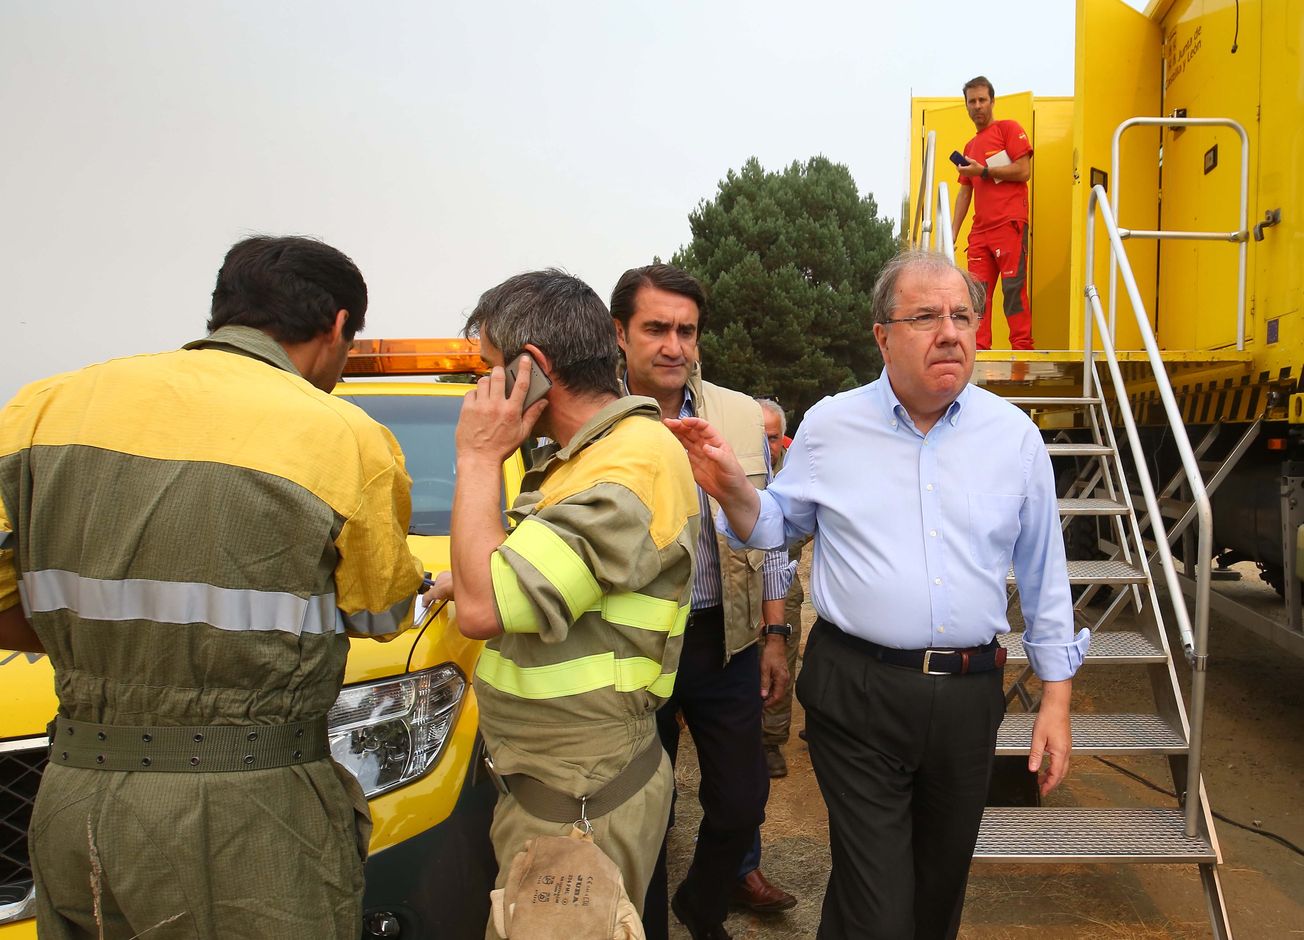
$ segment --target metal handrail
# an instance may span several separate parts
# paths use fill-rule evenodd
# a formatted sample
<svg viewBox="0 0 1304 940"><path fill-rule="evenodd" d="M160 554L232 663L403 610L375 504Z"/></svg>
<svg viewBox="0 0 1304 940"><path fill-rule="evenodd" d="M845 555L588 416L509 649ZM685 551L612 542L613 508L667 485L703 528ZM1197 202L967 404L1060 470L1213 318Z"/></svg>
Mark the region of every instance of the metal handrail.
<svg viewBox="0 0 1304 940"><path fill-rule="evenodd" d="M937 186L938 205L937 210L937 226L934 242L939 251L950 260L954 261L955 250L952 229L952 220L948 185L944 182L939 182Z"/></svg>
<svg viewBox="0 0 1304 940"><path fill-rule="evenodd" d="M926 249L931 247L931 237L933 229L933 209L932 204L936 138L936 131L930 131L926 134L924 162L915 210L915 218L912 227L912 244Z"/></svg>
<svg viewBox="0 0 1304 940"><path fill-rule="evenodd" d="M1092 319L1101 332L1101 345L1115 390L1138 478L1151 523L1183 646L1192 668L1190 735L1185 810L1185 829L1188 836L1196 835L1200 812L1200 768L1206 677L1212 531L1211 503L1177 404L1127 256L1124 251L1123 241L1104 188L1096 185L1090 192L1087 214L1086 253L1087 282L1084 291L1090 311L1084 318L1084 397L1092 397ZM1198 519L1198 558L1203 560L1196 569L1195 618L1193 627L1177 577L1167 533L1147 469L1148 463L1139 436L1111 335L1094 281L1095 215L1105 224L1111 251L1128 295L1156 385L1187 480Z"/></svg>
<svg viewBox="0 0 1304 940"><path fill-rule="evenodd" d="M1115 130L1111 146L1111 169L1112 191L1110 204L1115 223L1119 217L1120 179L1120 140L1124 131L1134 126L1215 126L1232 128L1239 135L1241 143L1239 228L1232 232L1209 232L1117 229L1121 238L1135 238L1228 241L1239 245L1237 301L1236 349L1243 352L1245 340L1245 287L1246 281L1248 229L1248 189L1249 145L1246 130L1236 120L1221 118L1158 117L1135 117L1122 122ZM1116 337L1117 258L1111 253L1109 308L1108 324L1111 338Z"/></svg>

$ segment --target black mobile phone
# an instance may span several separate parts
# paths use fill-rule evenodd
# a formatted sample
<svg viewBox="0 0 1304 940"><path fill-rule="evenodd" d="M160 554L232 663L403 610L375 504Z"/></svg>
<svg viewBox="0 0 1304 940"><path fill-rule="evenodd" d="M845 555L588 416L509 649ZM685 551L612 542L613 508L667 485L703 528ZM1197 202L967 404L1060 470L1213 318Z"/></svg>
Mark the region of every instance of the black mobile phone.
<svg viewBox="0 0 1304 940"><path fill-rule="evenodd" d="M949 159L958 167L965 165L967 160L957 149L950 154Z"/></svg>
<svg viewBox="0 0 1304 940"><path fill-rule="evenodd" d="M523 410L528 408L544 396L552 386L551 381L535 359L530 355L531 363L529 385L524 403ZM520 361L520 356L513 358L511 363L506 366L505 370L507 381L505 387L506 395L510 396L516 384Z"/></svg>

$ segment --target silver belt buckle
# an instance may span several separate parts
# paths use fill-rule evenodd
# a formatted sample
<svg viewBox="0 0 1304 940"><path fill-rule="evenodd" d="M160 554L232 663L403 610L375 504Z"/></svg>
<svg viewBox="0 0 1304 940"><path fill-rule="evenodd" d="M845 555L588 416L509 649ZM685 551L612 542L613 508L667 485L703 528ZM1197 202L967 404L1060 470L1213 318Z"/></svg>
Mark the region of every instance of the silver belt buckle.
<svg viewBox="0 0 1304 940"><path fill-rule="evenodd" d="M933 649L929 648L924 651L922 667L922 673L930 675L948 675L952 673L944 671L934 671L930 670L931 658L934 653L943 654L953 654L957 651L950 649Z"/></svg>

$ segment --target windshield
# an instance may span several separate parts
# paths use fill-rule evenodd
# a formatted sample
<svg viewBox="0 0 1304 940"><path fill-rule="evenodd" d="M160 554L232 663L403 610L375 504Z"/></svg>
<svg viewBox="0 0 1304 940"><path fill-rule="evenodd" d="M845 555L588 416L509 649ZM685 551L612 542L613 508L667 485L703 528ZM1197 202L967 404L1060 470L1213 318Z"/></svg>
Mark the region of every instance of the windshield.
<svg viewBox="0 0 1304 940"><path fill-rule="evenodd" d="M412 518L410 534L429 536L449 536L455 476L455 429L463 399L455 396L413 395L343 395L344 399L360 407L394 434L404 454L408 472L412 479Z"/></svg>

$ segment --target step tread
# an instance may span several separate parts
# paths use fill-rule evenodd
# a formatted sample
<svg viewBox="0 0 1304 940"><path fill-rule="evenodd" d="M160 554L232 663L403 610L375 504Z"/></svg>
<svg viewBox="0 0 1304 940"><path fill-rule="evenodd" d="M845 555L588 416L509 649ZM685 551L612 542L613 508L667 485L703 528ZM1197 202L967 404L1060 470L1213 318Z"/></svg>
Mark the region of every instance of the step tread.
<svg viewBox="0 0 1304 940"><path fill-rule="evenodd" d="M1092 443L1062 442L1051 442L1046 445L1048 453L1052 456L1068 456L1072 455L1091 456L1103 456L1113 454L1113 449L1107 445Z"/></svg>
<svg viewBox="0 0 1304 940"><path fill-rule="evenodd" d="M1167 657L1163 650L1152 642L1141 632L1105 630L1092 633L1086 660L1090 662L1106 662L1118 664L1166 662ZM1007 651L1008 662L1023 663L1028 660L1021 633L1008 633L997 638Z"/></svg>
<svg viewBox="0 0 1304 940"><path fill-rule="evenodd" d="M1029 406L1052 405L1092 405L1099 404L1101 400L1097 397L1049 396L1001 396L1007 401L1016 405Z"/></svg>
<svg viewBox="0 0 1304 940"><path fill-rule="evenodd" d="M1173 754L1187 752L1187 742L1181 729L1173 726L1156 714L1105 714L1095 713L1070 715L1074 754ZM1028 712L1005 715L998 732L996 754L1003 755L1028 754L1036 715Z"/></svg>
<svg viewBox="0 0 1304 940"><path fill-rule="evenodd" d="M1144 571L1126 562L1118 560L1068 560L1067 567L1070 584L1136 584L1145 583L1146 575ZM1014 584L1015 578L1012 569L1007 575L1007 583Z"/></svg>
<svg viewBox="0 0 1304 940"><path fill-rule="evenodd" d="M1209 863L1217 860L1208 838L1186 836L1181 808L1032 808L988 807L984 813L975 854L976 862L1016 862Z"/></svg>
<svg viewBox="0 0 1304 940"><path fill-rule="evenodd" d="M1096 497L1086 498L1060 498L1057 502L1060 515L1124 515L1127 511L1126 505L1116 500Z"/></svg>

